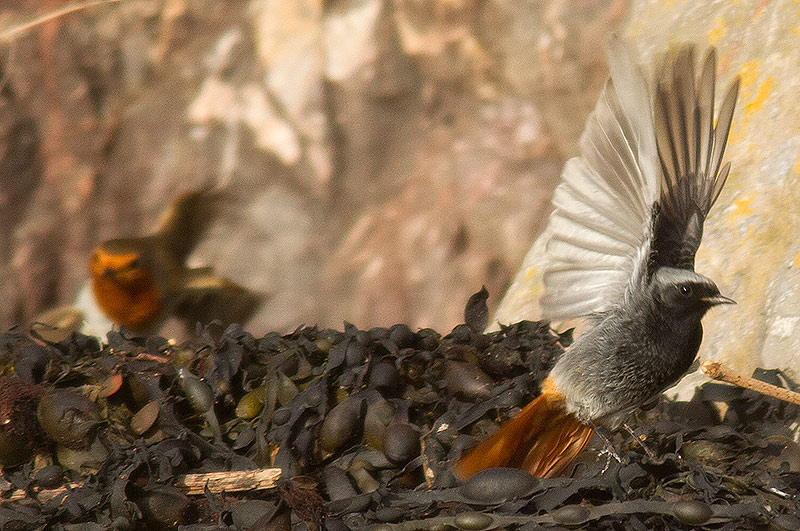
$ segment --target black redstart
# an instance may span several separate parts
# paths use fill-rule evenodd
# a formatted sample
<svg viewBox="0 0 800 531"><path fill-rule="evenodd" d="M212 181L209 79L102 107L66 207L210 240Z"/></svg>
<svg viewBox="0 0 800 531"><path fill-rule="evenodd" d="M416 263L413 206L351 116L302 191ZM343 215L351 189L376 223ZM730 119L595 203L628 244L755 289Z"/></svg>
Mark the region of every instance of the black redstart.
<svg viewBox="0 0 800 531"><path fill-rule="evenodd" d="M694 257L701 240L704 220L720 193L731 166L721 164L738 93L738 78L729 88L714 122L716 51L710 49L696 77L693 47L685 46L656 74L655 89L650 91L640 68L636 66L624 44L614 37L607 48L611 75L580 139L580 155L567 162L553 199L555 208L549 221L542 309L546 319L588 318L589 329L556 361L538 396L487 440L456 463L455 474L464 479L482 469L502 466L519 467L540 478L560 474L587 445L596 427L616 428L637 408L677 381L694 362L702 337L701 317L714 305L734 302L720 294L715 282L694 272Z"/></svg>

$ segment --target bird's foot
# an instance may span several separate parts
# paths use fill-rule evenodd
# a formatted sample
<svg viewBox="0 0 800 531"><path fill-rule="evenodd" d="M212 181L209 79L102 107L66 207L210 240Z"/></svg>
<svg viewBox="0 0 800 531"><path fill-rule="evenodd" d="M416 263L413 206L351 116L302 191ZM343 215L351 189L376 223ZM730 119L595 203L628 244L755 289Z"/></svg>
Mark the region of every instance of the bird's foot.
<svg viewBox="0 0 800 531"><path fill-rule="evenodd" d="M622 425L625 430L634 438L647 455L650 460L654 462L658 462L660 461L658 457L644 442L645 438L636 435L635 431L627 424L623 423Z"/></svg>
<svg viewBox="0 0 800 531"><path fill-rule="evenodd" d="M606 464L601 473L604 473L610 467L612 458L621 464L622 460L610 439L610 432L605 428L589 423L590 426L601 440L603 440L604 448L598 455L608 455Z"/></svg>
<svg viewBox="0 0 800 531"><path fill-rule="evenodd" d="M611 466L613 460L616 460L617 462L621 462L621 458L613 448L609 448L607 447L599 452L598 457L606 455L605 463L603 467L600 472L601 475L607 472Z"/></svg>

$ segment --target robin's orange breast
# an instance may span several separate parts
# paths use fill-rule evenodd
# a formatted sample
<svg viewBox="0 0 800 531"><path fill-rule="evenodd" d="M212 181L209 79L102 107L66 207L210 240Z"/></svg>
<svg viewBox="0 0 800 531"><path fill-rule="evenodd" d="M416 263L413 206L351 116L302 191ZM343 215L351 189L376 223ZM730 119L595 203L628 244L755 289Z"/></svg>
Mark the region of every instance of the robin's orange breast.
<svg viewBox="0 0 800 531"><path fill-rule="evenodd" d="M96 301L102 312L113 321L134 331L146 331L158 318L163 306L163 294L149 272L138 264L137 254L112 255L99 249L94 254L91 265L92 289Z"/></svg>

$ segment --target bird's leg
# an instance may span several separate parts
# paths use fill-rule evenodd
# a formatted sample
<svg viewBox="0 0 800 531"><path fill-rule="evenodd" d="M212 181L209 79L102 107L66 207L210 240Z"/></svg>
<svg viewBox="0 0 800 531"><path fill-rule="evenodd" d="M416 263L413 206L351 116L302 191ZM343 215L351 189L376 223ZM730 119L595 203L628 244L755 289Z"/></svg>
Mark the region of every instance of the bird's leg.
<svg viewBox="0 0 800 531"><path fill-rule="evenodd" d="M637 441L640 446L645 452L651 461L657 462L658 458L654 452L646 445L644 443L643 439L637 436L632 428L628 424L624 423L622 425L625 430Z"/></svg>
<svg viewBox="0 0 800 531"><path fill-rule="evenodd" d="M603 442L605 447L599 454L608 454L608 459L601 473L604 473L609 467L611 463L611 458L614 458L616 461L621 463L621 458L614 447L610 439L611 433L604 427L598 426L590 421L586 421L586 424L589 425Z"/></svg>

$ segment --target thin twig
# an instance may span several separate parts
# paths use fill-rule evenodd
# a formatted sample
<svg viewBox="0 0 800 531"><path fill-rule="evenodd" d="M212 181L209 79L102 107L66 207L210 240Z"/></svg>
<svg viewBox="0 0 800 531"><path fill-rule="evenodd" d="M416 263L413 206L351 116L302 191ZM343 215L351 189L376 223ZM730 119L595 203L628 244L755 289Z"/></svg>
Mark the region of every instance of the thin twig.
<svg viewBox="0 0 800 531"><path fill-rule="evenodd" d="M233 492L263 490L274 488L281 474L281 469L275 468L192 474L183 475L176 478L175 485L188 495L200 495L204 493L207 486L210 493ZM51 489L44 489L34 493L35 497L41 501L45 502L69 490L81 487L80 483L72 483L67 486ZM18 489L4 499L12 501L27 498L28 494L23 489Z"/></svg>
<svg viewBox="0 0 800 531"><path fill-rule="evenodd" d="M747 377L733 371L716 361L704 361L701 367L704 373L714 379L723 381L773 397L781 400L800 405L800 393L766 383L751 377Z"/></svg>
<svg viewBox="0 0 800 531"><path fill-rule="evenodd" d="M166 364L171 362L170 358L160 355L153 354L142 352L132 357L132 359L143 359L157 362Z"/></svg>
<svg viewBox="0 0 800 531"><path fill-rule="evenodd" d="M98 5L121 2L123 0L91 0L89 1L69 5L64 7L47 13L37 17L25 23L14 26L0 34L0 42L11 41L15 36L28 30L36 26L77 11Z"/></svg>

